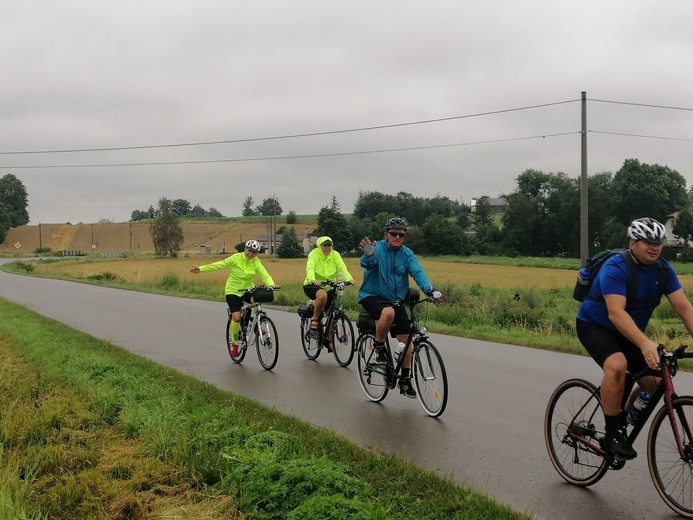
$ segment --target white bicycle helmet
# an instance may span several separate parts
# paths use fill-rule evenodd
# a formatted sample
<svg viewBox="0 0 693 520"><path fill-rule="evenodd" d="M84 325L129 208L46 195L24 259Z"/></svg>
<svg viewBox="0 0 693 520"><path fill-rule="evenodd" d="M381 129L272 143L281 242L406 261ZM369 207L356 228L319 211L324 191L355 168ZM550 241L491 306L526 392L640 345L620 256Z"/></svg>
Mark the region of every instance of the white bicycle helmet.
<svg viewBox="0 0 693 520"><path fill-rule="evenodd" d="M636 241L641 240L657 244L663 244L666 239L666 228L659 222L653 218L645 217L632 221L628 229L628 237Z"/></svg>
<svg viewBox="0 0 693 520"><path fill-rule="evenodd" d="M261 246L259 242L255 240L249 240L245 243L245 247L253 251L260 252L261 248Z"/></svg>

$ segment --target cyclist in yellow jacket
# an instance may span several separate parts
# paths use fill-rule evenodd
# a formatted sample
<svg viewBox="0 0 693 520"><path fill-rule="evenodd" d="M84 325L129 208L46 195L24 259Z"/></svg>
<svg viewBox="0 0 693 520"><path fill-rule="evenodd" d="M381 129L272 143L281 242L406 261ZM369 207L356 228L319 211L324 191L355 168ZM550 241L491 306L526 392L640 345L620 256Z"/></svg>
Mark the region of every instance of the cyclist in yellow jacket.
<svg viewBox="0 0 693 520"><path fill-rule="evenodd" d="M242 301L253 303L252 294L244 291L254 286L254 277L259 276L264 284L269 287L276 288L274 281L262 264L257 256L262 246L255 240L250 240L245 243L244 252L235 254L223 260L208 264L192 267L189 272L196 274L227 268L231 270L225 286L226 301L232 314L231 330L232 334L232 343L231 356L235 358L238 354L238 333L240 328Z"/></svg>
<svg viewBox="0 0 693 520"><path fill-rule="evenodd" d="M311 331L317 331L319 324L319 318L324 309L330 307L334 298L334 288L327 286L325 290L321 287L321 283L329 280L334 282L343 281L349 285L353 285L353 277L349 272L340 254L333 249L333 240L328 236L320 236L316 242L316 247L308 255L306 267L306 276L303 289L305 294L314 301L314 314L310 324ZM342 280L338 280L341 273Z"/></svg>

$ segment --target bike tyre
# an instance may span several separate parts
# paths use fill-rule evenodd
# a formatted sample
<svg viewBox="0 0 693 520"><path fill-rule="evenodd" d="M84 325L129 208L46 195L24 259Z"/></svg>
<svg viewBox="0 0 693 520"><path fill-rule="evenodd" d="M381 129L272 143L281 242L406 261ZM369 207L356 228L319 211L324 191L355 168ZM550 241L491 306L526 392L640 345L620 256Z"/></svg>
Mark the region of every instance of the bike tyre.
<svg viewBox="0 0 693 520"><path fill-rule="evenodd" d="M609 467L609 462L607 458L583 444L575 441L568 437L568 428L578 423L584 426L591 437L592 443L599 446L604 434L604 418L600 396L595 385L583 379L570 379L560 384L549 399L545 416L544 427L545 440L550 460L557 472L568 482L575 485L585 487L595 484L605 475Z"/></svg>
<svg viewBox="0 0 693 520"><path fill-rule="evenodd" d="M302 346L306 357L310 360L315 360L319 357L321 350L321 344L320 337L314 337L310 335L310 327L311 319L307 318L301 318L300 330Z"/></svg>
<svg viewBox="0 0 693 520"><path fill-rule="evenodd" d="M677 417L677 430L684 447L685 460L680 455L665 405L660 408L652 421L648 436L647 445L648 466L652 480L659 495L663 500L673 511L686 518L693 518L693 441L691 429L693 428L693 396L681 396L672 399L672 406Z"/></svg>
<svg viewBox="0 0 693 520"><path fill-rule="evenodd" d="M264 369L269 371L273 369L278 361L279 349L279 341L276 327L272 320L267 316L263 314L258 316L256 330L255 342L258 358Z"/></svg>
<svg viewBox="0 0 693 520"><path fill-rule="evenodd" d="M373 355L372 345L375 340L375 335L368 333L359 336L357 344L357 362L359 381L362 389L369 401L376 402L380 402L385 399L389 391L389 387L387 384L387 379L384 373L388 367L376 366L371 366L368 362Z"/></svg>
<svg viewBox="0 0 693 520"><path fill-rule="evenodd" d="M235 357L231 355L231 347L232 343L231 341L232 337L231 328L232 319L230 317L227 321L226 332L226 338L227 350L229 355L231 359L234 363L238 364L242 363L246 353L247 349L239 344L238 355Z"/></svg>
<svg viewBox="0 0 693 520"><path fill-rule="evenodd" d="M353 360L355 349L355 338L353 325L348 317L344 313L335 314L331 329L331 342L333 349L333 353L338 364L342 367L348 367Z"/></svg>
<svg viewBox="0 0 693 520"><path fill-rule="evenodd" d="M445 366L441 356L437 348L427 340L421 340L415 350L412 368L413 378L418 400L425 412L432 417L438 417L442 415L446 408L448 397L448 381Z"/></svg>

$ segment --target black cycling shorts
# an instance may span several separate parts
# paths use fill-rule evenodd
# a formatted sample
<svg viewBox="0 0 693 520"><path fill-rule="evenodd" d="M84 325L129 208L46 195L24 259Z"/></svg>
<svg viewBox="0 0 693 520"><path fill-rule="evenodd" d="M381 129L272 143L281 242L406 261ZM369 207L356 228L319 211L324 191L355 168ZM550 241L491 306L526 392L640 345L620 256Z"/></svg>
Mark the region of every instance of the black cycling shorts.
<svg viewBox="0 0 693 520"><path fill-rule="evenodd" d="M360 301L363 308L375 319L379 319L383 309L387 307L393 307L395 312L395 317L392 325L390 329L390 336L394 337L400 334L408 334L411 330L411 325L410 320L404 305L393 306L390 302L381 303L382 298L378 296L369 296Z"/></svg>
<svg viewBox="0 0 693 520"><path fill-rule="evenodd" d="M310 284L312 285L304 285L303 288L305 295L312 300L315 300L316 295L318 291L322 289L327 291L327 301L324 308L325 310L330 309L335 296L335 290L328 290L322 287Z"/></svg>
<svg viewBox="0 0 693 520"><path fill-rule="evenodd" d="M246 292L241 296L233 294L226 294L226 301L229 308L232 313L241 311L243 302L251 303L252 294L250 292Z"/></svg>
<svg viewBox="0 0 693 520"><path fill-rule="evenodd" d="M641 350L633 343L618 332L609 330L597 325L578 319L576 321L576 329L578 338L590 355L602 368L607 358L615 353L623 353L627 361L628 372L637 373L647 368L647 364Z"/></svg>

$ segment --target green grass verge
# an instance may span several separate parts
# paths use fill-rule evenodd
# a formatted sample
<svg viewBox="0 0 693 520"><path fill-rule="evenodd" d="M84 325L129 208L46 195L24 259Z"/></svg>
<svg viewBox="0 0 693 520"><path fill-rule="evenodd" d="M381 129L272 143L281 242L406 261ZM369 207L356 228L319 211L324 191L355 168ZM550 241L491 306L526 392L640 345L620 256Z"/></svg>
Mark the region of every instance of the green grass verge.
<svg viewBox="0 0 693 520"><path fill-rule="evenodd" d="M83 518L149 518L167 516L182 518L335 519L519 519L528 517L492 502L482 494L387 455L363 449L344 438L162 366L16 305L0 298L0 448L0 518L54 519ZM179 504L182 496L187 502L187 509Z"/></svg>

